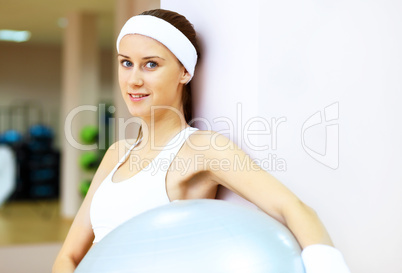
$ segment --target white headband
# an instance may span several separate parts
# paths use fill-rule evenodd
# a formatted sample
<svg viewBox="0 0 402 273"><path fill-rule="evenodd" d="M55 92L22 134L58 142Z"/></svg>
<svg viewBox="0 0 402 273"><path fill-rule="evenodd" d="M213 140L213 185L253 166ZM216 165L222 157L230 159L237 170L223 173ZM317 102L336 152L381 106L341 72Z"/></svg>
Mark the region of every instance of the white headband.
<svg viewBox="0 0 402 273"><path fill-rule="evenodd" d="M157 17L149 15L138 15L129 19L122 28L117 40L116 46L119 53L119 45L121 40L125 35L132 34L140 34L154 39L158 41L168 48L183 65L191 76L190 81L194 74L194 70L197 62L197 56L196 49L187 37L178 29L166 21Z"/></svg>

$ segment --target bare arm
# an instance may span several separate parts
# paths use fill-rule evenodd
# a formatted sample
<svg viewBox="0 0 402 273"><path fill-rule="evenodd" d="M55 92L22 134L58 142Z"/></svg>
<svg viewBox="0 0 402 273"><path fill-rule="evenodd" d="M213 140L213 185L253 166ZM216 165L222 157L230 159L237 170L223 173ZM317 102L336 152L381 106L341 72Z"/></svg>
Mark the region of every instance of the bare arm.
<svg viewBox="0 0 402 273"><path fill-rule="evenodd" d="M92 227L90 220L90 207L94 193L101 183L106 177L117 163L121 154L123 154L118 150L124 148L123 145L114 144L109 149L105 155L97 171L94 176L93 180L86 196L84 199L78 212L74 219L63 245L54 263L52 271L54 273L72 273L86 254L92 245L94 238Z"/></svg>
<svg viewBox="0 0 402 273"><path fill-rule="evenodd" d="M211 138L207 136L197 136L195 142L202 146L209 142L209 148L203 151L207 167L213 178L213 180L243 197L256 205L265 212L284 224L290 229L298 241L302 248L315 244L324 244L332 246L332 242L325 228L314 211L306 205L294 194L275 178L252 161L248 155L228 139L220 134L214 136L214 145L211 145ZM219 149L219 147L228 147L228 142L231 148L223 149ZM226 162L226 164L219 166L218 162Z"/></svg>

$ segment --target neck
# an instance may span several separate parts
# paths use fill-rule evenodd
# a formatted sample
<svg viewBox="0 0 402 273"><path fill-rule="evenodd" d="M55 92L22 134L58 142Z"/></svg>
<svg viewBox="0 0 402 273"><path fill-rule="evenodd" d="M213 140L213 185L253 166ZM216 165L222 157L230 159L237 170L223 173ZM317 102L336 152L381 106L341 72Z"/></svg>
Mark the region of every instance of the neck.
<svg viewBox="0 0 402 273"><path fill-rule="evenodd" d="M185 128L190 126L185 122L183 111L179 111L176 109L165 111L157 111L153 116L149 117L141 117L141 123L142 145L149 146L161 147L176 134Z"/></svg>

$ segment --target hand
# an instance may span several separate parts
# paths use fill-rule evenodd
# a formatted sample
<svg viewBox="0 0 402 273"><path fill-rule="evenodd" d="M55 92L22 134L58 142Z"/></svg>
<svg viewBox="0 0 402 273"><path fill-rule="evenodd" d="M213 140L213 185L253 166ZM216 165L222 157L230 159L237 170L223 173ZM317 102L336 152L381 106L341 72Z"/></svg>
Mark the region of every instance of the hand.
<svg viewBox="0 0 402 273"><path fill-rule="evenodd" d="M331 246L319 244L316 244L305 247L302 252L302 258L305 268L305 273L351 273L345 261L341 252L335 248Z"/></svg>

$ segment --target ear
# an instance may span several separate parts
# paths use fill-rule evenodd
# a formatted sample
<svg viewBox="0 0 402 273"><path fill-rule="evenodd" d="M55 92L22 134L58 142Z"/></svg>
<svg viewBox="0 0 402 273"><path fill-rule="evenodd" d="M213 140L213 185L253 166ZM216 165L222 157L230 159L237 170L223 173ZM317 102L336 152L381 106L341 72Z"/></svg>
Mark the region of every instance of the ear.
<svg viewBox="0 0 402 273"><path fill-rule="evenodd" d="M185 68L184 67L183 72L180 79L180 83L185 84L186 84L190 81L191 77L191 76Z"/></svg>

